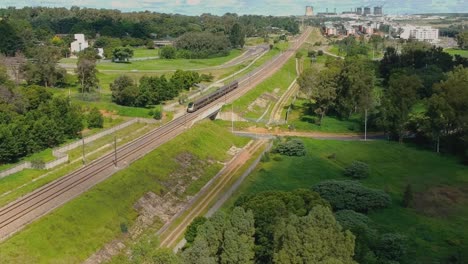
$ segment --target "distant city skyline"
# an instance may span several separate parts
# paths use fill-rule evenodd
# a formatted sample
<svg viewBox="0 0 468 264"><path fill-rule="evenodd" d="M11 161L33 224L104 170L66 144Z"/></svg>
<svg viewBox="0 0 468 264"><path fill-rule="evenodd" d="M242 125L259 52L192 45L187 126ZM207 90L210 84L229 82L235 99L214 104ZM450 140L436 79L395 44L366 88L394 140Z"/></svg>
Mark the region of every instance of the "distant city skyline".
<svg viewBox="0 0 468 264"><path fill-rule="evenodd" d="M360 6L369 6L373 7L386 2L384 9L384 14L405 14L428 13L468 13L468 0L399 0L377 1L365 0L361 1L351 0L317 0L313 1L291 0L169 0L83 0L75 1L63 0L1 0L0 7L4 8L11 6L20 8L26 6L69 7L74 6L94 8L119 9L125 12L134 11L141 11L148 10L153 12L168 13L175 13L189 15L199 15L203 13L209 13L219 15L227 13L271 15L303 15L305 12L305 6L314 6L314 13L321 12L325 12L327 7L329 12L333 12L335 8L339 13L353 9Z"/></svg>

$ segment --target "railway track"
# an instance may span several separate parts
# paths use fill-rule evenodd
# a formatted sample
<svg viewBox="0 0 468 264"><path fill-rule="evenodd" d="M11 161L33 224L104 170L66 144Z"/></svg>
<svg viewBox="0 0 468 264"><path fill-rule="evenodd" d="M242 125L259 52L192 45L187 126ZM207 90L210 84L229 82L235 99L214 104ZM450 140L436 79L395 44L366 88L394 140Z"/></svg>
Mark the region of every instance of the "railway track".
<svg viewBox="0 0 468 264"><path fill-rule="evenodd" d="M32 192L0 208L0 241L5 240L28 224L67 202L104 180L113 174L184 131L187 124L196 120L203 110L197 113L185 114L161 127L155 129L117 149L117 155L113 152L109 153L79 169L69 174L39 188ZM204 108L206 109L222 102L235 100L278 70L294 53L312 31L308 29L298 38L291 48L266 63L261 67L239 80L239 87L228 95L213 102Z"/></svg>

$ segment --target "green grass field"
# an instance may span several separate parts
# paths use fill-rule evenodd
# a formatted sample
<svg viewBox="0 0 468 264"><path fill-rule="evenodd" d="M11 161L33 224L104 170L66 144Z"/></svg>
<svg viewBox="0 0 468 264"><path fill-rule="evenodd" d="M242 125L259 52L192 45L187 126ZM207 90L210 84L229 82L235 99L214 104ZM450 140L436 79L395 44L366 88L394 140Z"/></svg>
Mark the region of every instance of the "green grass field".
<svg viewBox="0 0 468 264"><path fill-rule="evenodd" d="M104 62L98 63L97 68L99 70L108 70L131 71L145 70L146 71L169 71L179 69L184 70L197 69L216 66L227 62L239 56L244 51L235 49L230 52L229 56L206 59L176 59L172 60L160 59L148 60L140 61L136 61L128 63L120 63Z"/></svg>
<svg viewBox="0 0 468 264"><path fill-rule="evenodd" d="M20 233L0 244L0 258L2 263L76 263L81 262L105 244L115 238L121 236L120 224L125 223L130 227L138 215L133 208L134 203L147 192L161 193L164 189L164 184L170 181L169 175L183 167L174 159L180 154L189 153L198 159L203 160L225 161L229 156L226 151L233 145L242 146L249 140L225 133L223 128L209 121L205 121L144 157L84 194L51 213L28 227ZM202 178L192 183L195 187L188 186L191 194L218 171L221 166L218 162L214 162L204 168L205 174ZM183 144L184 148L176 147ZM220 139L219 134L225 135Z"/></svg>
<svg viewBox="0 0 468 264"><path fill-rule="evenodd" d="M289 114L288 119L288 124L294 126L295 129L301 131L317 131L321 132L344 133L353 133L361 131L361 125L359 115L354 115L351 119L347 120L341 120L335 117L331 116L325 116L323 120L321 126L316 123L320 118L315 114L310 112L307 106L308 100L298 98L294 103L292 109Z"/></svg>
<svg viewBox="0 0 468 264"><path fill-rule="evenodd" d="M343 168L355 160L363 161L369 164L371 173L370 177L362 181L366 186L382 189L389 193L393 200L391 207L373 212L369 215L374 221L382 232L398 232L407 236L409 251L405 263L447 263L448 257L466 249L466 243L468 236L468 197L466 193L468 186L468 167L460 165L455 158L440 156L431 152L416 149L395 143L383 141L367 142L344 142L323 140L303 139L307 148L307 155L303 158L281 156L281 161L271 161L260 164L253 174L248 177L240 188L226 205L225 210L230 207L239 196L269 190L292 190L298 188L309 188L320 181L330 179L345 179L343 175ZM407 184L411 184L417 196L433 202L428 204L428 208L406 209L401 206L403 193ZM425 215L420 211L432 209L436 212L436 216ZM336 153L336 160L331 160L326 157ZM435 190L444 190L439 192Z"/></svg>
<svg viewBox="0 0 468 264"><path fill-rule="evenodd" d="M155 57L159 56L159 49L148 49L145 47L139 47L133 49L134 53L133 58L138 58L151 57Z"/></svg>
<svg viewBox="0 0 468 264"><path fill-rule="evenodd" d="M468 58L468 50L452 49L444 49L444 51L452 55L452 56L457 55L459 55L463 57Z"/></svg>

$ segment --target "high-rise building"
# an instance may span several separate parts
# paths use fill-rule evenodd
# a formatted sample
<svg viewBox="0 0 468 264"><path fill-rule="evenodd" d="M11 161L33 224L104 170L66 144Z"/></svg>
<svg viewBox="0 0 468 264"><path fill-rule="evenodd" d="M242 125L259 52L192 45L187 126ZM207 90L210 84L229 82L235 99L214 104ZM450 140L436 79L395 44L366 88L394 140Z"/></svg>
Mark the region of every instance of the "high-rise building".
<svg viewBox="0 0 468 264"><path fill-rule="evenodd" d="M313 16L313 7L311 6L306 6L306 9L305 16Z"/></svg>
<svg viewBox="0 0 468 264"><path fill-rule="evenodd" d="M362 15L363 9L362 11L362 7L358 7L356 10L356 14L361 15Z"/></svg>
<svg viewBox="0 0 468 264"><path fill-rule="evenodd" d="M364 15L370 15L371 13L371 8L369 7L365 7L364 10Z"/></svg>
<svg viewBox="0 0 468 264"><path fill-rule="evenodd" d="M374 9L374 15L379 16L383 15L383 11L382 6L375 6Z"/></svg>

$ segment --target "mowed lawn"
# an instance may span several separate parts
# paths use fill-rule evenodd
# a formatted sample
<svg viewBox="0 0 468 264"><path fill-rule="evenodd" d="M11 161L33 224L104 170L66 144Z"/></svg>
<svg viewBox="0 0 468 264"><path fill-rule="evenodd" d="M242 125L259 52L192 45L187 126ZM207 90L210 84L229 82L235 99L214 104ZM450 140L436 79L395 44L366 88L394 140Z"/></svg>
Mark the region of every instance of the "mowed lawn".
<svg viewBox="0 0 468 264"><path fill-rule="evenodd" d="M320 181L330 179L346 179L343 175L344 168L354 160L364 161L370 165L371 175L368 179L362 181L366 186L382 189L389 193L393 200L391 207L373 212L369 215L377 225L381 233L390 232L399 232L407 237L409 250L405 263L446 263L450 256L465 254L466 261L468 229L468 167L459 164L455 158L440 156L432 152L416 149L395 143L383 141L367 142L349 142L303 139L306 145L308 154L303 158L281 156L281 161L276 161L272 158L269 162L261 163L255 171L248 177L235 195L227 204L226 209L230 207L238 197L267 190L292 190L298 188L309 188ZM416 208L406 209L401 206L403 194L407 184L411 184L418 200L427 202L423 205ZM337 155L335 160L326 158L333 154Z"/></svg>
<svg viewBox="0 0 468 264"><path fill-rule="evenodd" d="M235 49L230 52L229 56L204 59L175 59L171 60L163 59L156 59L139 61L135 61L128 63L124 63L102 62L97 64L97 70L108 70L131 71L145 70L146 71L168 71L180 69L183 70L192 70L221 65L237 57L242 54L243 50Z"/></svg>
<svg viewBox="0 0 468 264"><path fill-rule="evenodd" d="M137 217L137 212L132 208L136 201L146 193L150 191L160 194L168 183L170 174L180 169L183 165L177 162L175 158L180 155L188 153L201 160L226 161L229 157L227 150L234 145L239 147L245 145L248 139L227 134L223 128L209 121L204 121L185 133L170 141L131 165L126 169L117 173L92 189L29 226L24 230L11 238L0 244L0 263L80 263L107 243L122 235L120 226L123 222L130 227ZM191 195L219 171L222 165L217 162L212 162L203 168L204 174L200 179L192 182L188 187L186 195Z"/></svg>
<svg viewBox="0 0 468 264"><path fill-rule="evenodd" d="M445 49L444 51L452 55L452 56L457 55L459 55L463 57L468 58L468 50L454 49Z"/></svg>

